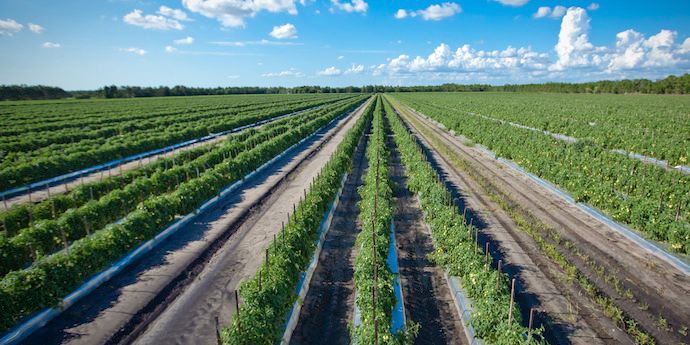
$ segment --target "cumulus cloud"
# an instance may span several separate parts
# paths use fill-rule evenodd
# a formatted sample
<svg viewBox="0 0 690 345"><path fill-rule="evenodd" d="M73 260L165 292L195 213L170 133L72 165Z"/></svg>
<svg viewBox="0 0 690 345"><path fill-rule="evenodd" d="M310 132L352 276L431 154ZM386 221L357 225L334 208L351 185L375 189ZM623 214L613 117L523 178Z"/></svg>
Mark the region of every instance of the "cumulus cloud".
<svg viewBox="0 0 690 345"><path fill-rule="evenodd" d="M206 17L216 19L225 27L243 27L245 24L245 18L251 18L256 16L260 12L264 11L274 13L281 13L285 12L295 16L298 12L296 4L299 0L257 0L253 1L227 0L182 0L183 6L192 12L200 14ZM302 0L298 2L304 3Z"/></svg>
<svg viewBox="0 0 690 345"><path fill-rule="evenodd" d="M533 14L533 18L543 18L548 17L554 19L558 19L564 16L567 12L567 8L563 6L558 5L558 6L553 7L553 9L547 6L543 6L538 8L537 12Z"/></svg>
<svg viewBox="0 0 690 345"><path fill-rule="evenodd" d="M357 65L353 64L352 64L352 66L343 73L346 74L360 74L364 72L364 65L360 64Z"/></svg>
<svg viewBox="0 0 690 345"><path fill-rule="evenodd" d="M433 4L424 9L419 10L415 11L400 9L395 13L395 18L399 19L403 19L409 17L414 17L419 16L426 20L438 21L448 17L450 17L462 11L461 7L456 3L447 2L440 4Z"/></svg>
<svg viewBox="0 0 690 345"><path fill-rule="evenodd" d="M194 38L190 36L180 39L174 40L173 43L177 45L190 45L194 43Z"/></svg>
<svg viewBox="0 0 690 345"><path fill-rule="evenodd" d="M342 74L341 70L333 66L332 66L320 71L318 71L317 74L321 76L337 76Z"/></svg>
<svg viewBox="0 0 690 345"><path fill-rule="evenodd" d="M15 33L19 32L23 27L23 25L19 23L12 19L6 18L8 19L2 20L0 18L0 35L4 35L11 36Z"/></svg>
<svg viewBox="0 0 690 345"><path fill-rule="evenodd" d="M293 68L291 68L291 69L279 72L271 73L265 73L260 76L265 77L270 77L268 78L277 77L295 77L297 78L304 77L303 73Z"/></svg>
<svg viewBox="0 0 690 345"><path fill-rule="evenodd" d="M147 54L147 51L140 48L131 47L127 48L121 48L120 51L125 52L132 53L137 55L142 56Z"/></svg>
<svg viewBox="0 0 690 345"><path fill-rule="evenodd" d="M288 23L280 26L274 26L270 33L270 37L271 36L277 39L293 39L297 38L297 28L292 24Z"/></svg>
<svg viewBox="0 0 690 345"><path fill-rule="evenodd" d="M58 43L50 42L44 42L42 45L43 48L47 48L50 49L55 48L59 48L62 46Z"/></svg>
<svg viewBox="0 0 690 345"><path fill-rule="evenodd" d="M594 2L589 5L588 5L587 9L591 11L595 11L595 10L599 9L600 5L597 3Z"/></svg>
<svg viewBox="0 0 690 345"><path fill-rule="evenodd" d="M173 29L178 30L182 30L184 27L178 20L169 18L161 15L143 15L141 10L136 9L122 17L123 21L128 24L141 27L146 29L167 30Z"/></svg>
<svg viewBox="0 0 690 345"><path fill-rule="evenodd" d="M346 1L342 2L339 0L331 0L333 6L332 8L338 9L349 13L356 12L365 13L368 9L368 3L363 0L358 0Z"/></svg>
<svg viewBox="0 0 690 345"><path fill-rule="evenodd" d="M493 0L500 3L504 5L516 7L522 6L529 2L529 0Z"/></svg>
<svg viewBox="0 0 690 345"><path fill-rule="evenodd" d="M590 27L590 20L585 10L578 7L570 7L564 16L561 25L558 42L555 48L559 60L551 67L555 70L562 70L568 67L588 66L592 63L594 47L589 41L588 35Z"/></svg>
<svg viewBox="0 0 690 345"><path fill-rule="evenodd" d="M46 29L40 25L32 23L28 23L28 26L29 30L33 32L39 34L41 33Z"/></svg>
<svg viewBox="0 0 690 345"><path fill-rule="evenodd" d="M166 46L165 48L165 52L168 53L173 53L177 51L177 48L176 48L172 46Z"/></svg>
<svg viewBox="0 0 690 345"><path fill-rule="evenodd" d="M190 20L188 17L187 13L180 9L175 9L165 6L161 6L158 11L157 13L161 14L161 15L175 19L181 21L186 21Z"/></svg>
<svg viewBox="0 0 690 345"><path fill-rule="evenodd" d="M413 56L404 54L389 59L384 63L370 66L369 70L376 76L384 76L389 80L403 80L407 78L475 82L515 82L557 80L586 80L606 78L631 78L638 77L657 78L673 73L682 73L690 69L690 38L685 38L680 44L677 32L663 29L656 34L648 37L632 29L617 33L614 47L595 46L589 41L590 19L584 9L571 6L563 17L557 43L554 48L554 53L538 52L529 47L516 48L509 46L502 50L478 50L466 44L454 50L448 44L440 44L428 56ZM552 16L555 8L548 8L548 12L542 9L542 16Z"/></svg>

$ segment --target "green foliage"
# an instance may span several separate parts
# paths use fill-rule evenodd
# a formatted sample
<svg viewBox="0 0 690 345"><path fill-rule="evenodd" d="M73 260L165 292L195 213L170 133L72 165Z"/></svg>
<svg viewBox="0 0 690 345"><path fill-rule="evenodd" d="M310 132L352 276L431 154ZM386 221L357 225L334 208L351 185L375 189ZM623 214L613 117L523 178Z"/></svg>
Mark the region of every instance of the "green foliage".
<svg viewBox="0 0 690 345"><path fill-rule="evenodd" d="M368 165L363 184L359 189L361 200L359 204L359 217L362 228L356 239L356 245L359 249L355 263L354 279L356 295L356 304L361 314L361 324L351 328L352 342L358 344L374 344L376 336L379 344L408 344L413 342L413 335L408 329L391 335L392 312L396 302L393 287L394 274L390 270L387 264L387 258L390 242L390 228L393 213L392 190L388 171L389 153L386 146L386 136L384 124L382 98L377 96L372 129L366 154ZM375 337L374 319L377 323L378 332ZM373 297L376 293L376 305Z"/></svg>
<svg viewBox="0 0 690 345"><path fill-rule="evenodd" d="M500 156L510 159L528 171L557 185L570 193L577 201L586 202L604 211L614 219L640 231L653 240L667 243L672 250L681 253L690 253L690 176L677 171L669 171L657 166L643 163L637 159L611 152L609 148L619 147L686 164L690 147L685 137L690 130L687 112L687 100L681 98L642 96L581 96L571 95L566 99L561 96L509 95L481 95L477 96L428 94L400 94L395 97L460 134L491 149ZM467 111L498 116L503 119L553 131L591 139L588 144L573 144L556 139L546 134L512 126L479 116L467 114ZM600 129L584 129L590 127L588 118L592 118ZM670 115L666 117L657 116L659 108ZM614 108L610 114L602 110L608 106ZM644 117L637 108L643 108Z"/></svg>
<svg viewBox="0 0 690 345"><path fill-rule="evenodd" d="M267 96L200 97L191 99L117 100L95 100L48 102L25 102L0 104L3 111L3 120L9 124L0 129L0 189L7 189L150 150L156 149L203 136L228 130L283 114L354 97L353 95L303 95L297 96L273 95Z"/></svg>
<svg viewBox="0 0 690 345"><path fill-rule="evenodd" d="M200 175L180 184L176 190L164 194L154 195L144 200L118 224L111 224L89 237L83 237L70 245L69 253L64 251L40 258L27 269L8 273L0 282L0 330L5 331L24 317L43 308L57 305L60 299L84 282L88 277L100 271L138 245L154 236L164 227L174 221L177 215L184 215L192 212L227 186L258 167L326 124L331 120L349 109L362 98L357 98L348 103L323 111L320 117L291 129L270 139L258 143L230 159L217 164ZM126 203L131 200L119 199Z"/></svg>
<svg viewBox="0 0 690 345"><path fill-rule="evenodd" d="M513 313L514 321L508 325L508 312L510 305L510 290L507 276L487 267L484 260L484 253L477 251L470 228L466 225L456 206L452 203L448 192L440 181L438 175L426 160L417 142L394 112L389 104L385 101L385 111L394 134L395 142L400 153L408 181L408 188L419 195L426 222L430 227L435 246L435 251L432 258L439 266L447 268L452 276L457 276L473 304L473 312L471 316L471 322L476 332L477 337L491 344L525 344L530 342L523 336L528 330L520 324L520 315L516 305Z"/></svg>
<svg viewBox="0 0 690 345"><path fill-rule="evenodd" d="M371 118L370 109L355 124L348 132L307 193L305 199L300 202L285 228L268 248L268 261L263 263L253 278L242 283L240 290L243 303L240 308L240 318L235 314L232 324L221 332L221 339L224 344L274 344L280 341L284 328L285 317L296 301L296 290L300 275L308 266L315 250L319 227L323 218L339 189L342 176L351 170L353 153L363 132Z"/></svg>

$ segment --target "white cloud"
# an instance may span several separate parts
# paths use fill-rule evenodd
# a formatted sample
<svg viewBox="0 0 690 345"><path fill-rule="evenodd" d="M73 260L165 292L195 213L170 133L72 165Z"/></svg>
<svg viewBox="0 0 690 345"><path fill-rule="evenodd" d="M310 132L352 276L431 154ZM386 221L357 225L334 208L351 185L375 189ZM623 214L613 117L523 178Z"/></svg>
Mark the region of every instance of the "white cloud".
<svg viewBox="0 0 690 345"><path fill-rule="evenodd" d="M395 18L399 19L403 19L409 17L413 17L420 16L425 20L429 20L438 21L462 12L461 6L456 3L449 2L445 2L441 4L433 4L429 6L425 9L413 11L410 10L400 9L395 13Z"/></svg>
<svg viewBox="0 0 690 345"><path fill-rule="evenodd" d="M341 60L345 58L345 57L341 55L336 58L339 60Z"/></svg>
<svg viewBox="0 0 690 345"><path fill-rule="evenodd" d="M265 73L260 76L264 77L294 77L299 78L304 77L303 73L293 68L291 68L291 69L279 72L273 73Z"/></svg>
<svg viewBox="0 0 690 345"><path fill-rule="evenodd" d="M43 48L59 48L62 46L58 43L50 42L44 42L42 45Z"/></svg>
<svg viewBox="0 0 690 345"><path fill-rule="evenodd" d="M690 53L690 38L686 38L679 48L678 51L679 54L686 54Z"/></svg>
<svg viewBox="0 0 690 345"><path fill-rule="evenodd" d="M128 48L121 48L119 51L132 53L137 55L142 56L147 54L147 51L140 48L130 47Z"/></svg>
<svg viewBox="0 0 690 345"><path fill-rule="evenodd" d="M230 79L236 79L240 78L240 75L228 75L227 78Z"/></svg>
<svg viewBox="0 0 690 345"><path fill-rule="evenodd" d="M587 9L591 11L595 11L595 10L599 9L600 5L597 3L594 2L589 5L588 5Z"/></svg>
<svg viewBox="0 0 690 345"><path fill-rule="evenodd" d="M292 0L255 0L251 1L247 0L182 0L183 5L192 12L201 14L206 17L216 19L225 27L243 27L245 24L245 18L253 18L260 12L265 11L273 13L279 13L286 12L292 15L296 15L298 13L296 5L298 1L304 5L304 1Z"/></svg>
<svg viewBox="0 0 690 345"><path fill-rule="evenodd" d="M194 38L190 36L180 39L174 40L173 43L177 45L190 45L194 43Z"/></svg>
<svg viewBox="0 0 690 345"><path fill-rule="evenodd" d="M15 33L19 32L23 27L23 25L19 23L12 19L6 18L8 19L2 20L0 18L0 35L4 35L11 36Z"/></svg>
<svg viewBox="0 0 690 345"><path fill-rule="evenodd" d="M690 38L685 38L682 42L677 42L678 33L670 30L660 30L657 34L647 37L632 29L621 32L616 35L616 43L614 47L595 46L589 41L590 19L584 9L577 7L570 7L562 20L557 44L554 48L555 53L538 52L529 47L516 48L509 46L502 50L477 50L466 44L454 50L446 44L439 44L428 56L416 56L402 54L377 65L372 65L368 68L374 76L383 76L385 81L398 83L402 80L435 80L439 81L505 83L543 82L556 80L577 81L600 79L643 78L657 79L672 74L684 73L690 69ZM542 9L542 16L552 16L554 8L548 8L548 12Z"/></svg>
<svg viewBox="0 0 690 345"><path fill-rule="evenodd" d="M343 73L346 74L360 74L364 72L364 65L360 64L358 65L352 64L352 66Z"/></svg>
<svg viewBox="0 0 690 345"><path fill-rule="evenodd" d="M177 51L177 48L176 48L172 46L166 46L165 48L165 52L168 53L173 53Z"/></svg>
<svg viewBox="0 0 690 345"><path fill-rule="evenodd" d="M317 74L321 76L336 76L341 75L342 71L337 68L333 66L332 66L320 71L318 71Z"/></svg>
<svg viewBox="0 0 690 345"><path fill-rule="evenodd" d="M271 36L277 39L293 39L297 38L297 28L292 24L288 23L280 26L274 26L270 33L270 37Z"/></svg>
<svg viewBox="0 0 690 345"><path fill-rule="evenodd" d="M539 7L537 11L533 15L534 18L543 18L549 16L551 13L551 8L547 6L541 6L543 7Z"/></svg>
<svg viewBox="0 0 690 345"><path fill-rule="evenodd" d="M152 15L142 15L142 10L135 9L135 10L127 14L123 17L123 21L128 24L141 27L148 29L167 30L174 29L179 30L183 29L183 25L179 21L175 19L171 19L164 16Z"/></svg>
<svg viewBox="0 0 690 345"><path fill-rule="evenodd" d="M529 2L529 0L494 0L504 5L516 7L522 6Z"/></svg>
<svg viewBox="0 0 690 345"><path fill-rule="evenodd" d="M616 47L615 51L611 54L606 55L606 59L610 60L608 67L608 71L616 71L636 69L667 68L675 66L683 62L687 63L689 61L679 56L689 53L690 43L688 39L676 48L675 40L678 34L674 31L666 30L662 30L657 34L645 39L644 35L631 29L617 33Z"/></svg>
<svg viewBox="0 0 690 345"><path fill-rule="evenodd" d="M333 7L343 11L352 13L353 12L358 12L363 13L367 12L368 8L368 4L363 0L355 0L342 2L339 0L331 0Z"/></svg>
<svg viewBox="0 0 690 345"><path fill-rule="evenodd" d="M594 47L589 41L588 35L590 27L590 20L585 10L578 7L570 7L563 18L559 35L559 40L555 47L558 57L558 61L552 66L553 70L562 70L568 67L581 67L588 66L592 61L592 57L590 53L594 51Z"/></svg>
<svg viewBox="0 0 690 345"><path fill-rule="evenodd" d="M41 33L46 29L40 25L32 23L28 23L28 26L29 30L33 32L39 34Z"/></svg>
<svg viewBox="0 0 690 345"><path fill-rule="evenodd" d="M209 42L214 45L225 46L231 46L240 47L257 45L272 46L289 46L304 45L301 43L296 42L274 41L264 39L257 41L215 41Z"/></svg>
<svg viewBox="0 0 690 345"><path fill-rule="evenodd" d="M548 17L554 19L558 19L564 16L567 12L567 8L563 6L558 5L553 8L546 6L539 7L537 11L533 15L534 18L541 18Z"/></svg>
<svg viewBox="0 0 690 345"><path fill-rule="evenodd" d="M187 13L180 9L175 9L165 6L161 6L157 12L158 13L164 16L172 18L178 20L182 21L186 21L190 20L188 17Z"/></svg>

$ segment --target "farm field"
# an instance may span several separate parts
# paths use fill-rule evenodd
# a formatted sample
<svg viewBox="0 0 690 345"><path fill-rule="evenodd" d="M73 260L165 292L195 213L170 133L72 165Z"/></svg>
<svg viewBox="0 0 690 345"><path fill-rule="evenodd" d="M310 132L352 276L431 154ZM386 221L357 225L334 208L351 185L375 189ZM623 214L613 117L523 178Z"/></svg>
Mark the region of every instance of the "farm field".
<svg viewBox="0 0 690 345"><path fill-rule="evenodd" d="M394 344L470 344L479 339L487 344L665 344L690 342L690 273L690 175L673 165L687 165L690 102L684 96L405 92L401 93L169 97L127 100L86 100L1 102L2 192L86 168L82 175L55 181L43 188L18 190L4 200L0 237L0 343L51 344L273 344L277 343ZM204 139L91 171L92 166L199 138ZM623 150L670 162L664 166L614 151Z"/></svg>

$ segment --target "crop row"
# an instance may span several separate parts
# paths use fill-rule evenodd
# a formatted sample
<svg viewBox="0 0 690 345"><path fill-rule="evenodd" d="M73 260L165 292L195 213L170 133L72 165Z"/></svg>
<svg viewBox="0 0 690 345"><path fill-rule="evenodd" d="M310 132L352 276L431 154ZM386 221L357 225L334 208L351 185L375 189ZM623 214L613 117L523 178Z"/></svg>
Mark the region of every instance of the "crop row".
<svg viewBox="0 0 690 345"><path fill-rule="evenodd" d="M40 102L5 102L0 109L0 115L12 122L0 125L0 134L5 135L21 134L26 131L48 131L79 127L99 127L120 122L127 122L133 120L144 120L155 117L171 114L179 115L187 113L205 111L222 111L229 108L240 109L264 104L281 103L289 100L294 101L306 101L315 99L320 97L309 96L267 95L260 96L252 95L242 95L242 96L222 97L215 96L150 98L103 100L68 100Z"/></svg>
<svg viewBox="0 0 690 345"><path fill-rule="evenodd" d="M182 161L168 169L159 169L149 175L141 176L121 188L116 188L98 200L90 201L78 207L69 210L57 218L39 221L19 231L17 235L10 237L0 235L0 273L4 274L12 270L18 269L31 260L53 252L68 243L88 235L92 229L99 229L134 210L139 202L173 190L182 183L225 161L232 159L240 153L250 149L271 138L277 136L302 123L307 123L320 120L323 115L339 107L332 106L292 119L286 119L254 133L243 140L232 140L223 145L217 147L190 161ZM348 107L352 105L348 102L340 105L340 107ZM50 199L42 203L54 202Z"/></svg>
<svg viewBox="0 0 690 345"><path fill-rule="evenodd" d="M402 344L413 343L414 332L399 331L395 334L391 334L392 314L396 301L393 289L394 275L386 263L390 244L390 228L393 212L391 181L388 172L389 153L386 146L386 130L384 124L382 98L378 95L374 112L372 131L366 153L368 165L363 184L359 189L361 200L359 204L359 218L362 228L361 232L357 235L355 245L359 248L354 267L354 282L356 294L356 304L360 312L361 323L351 328L351 339L354 344Z"/></svg>
<svg viewBox="0 0 690 345"><path fill-rule="evenodd" d="M510 284L506 275L498 272L491 266L490 257L477 248L476 239L472 226L468 226L437 173L426 159L420 146L394 111L388 102L385 102L385 112L393 132L395 142L403 163L408 181L408 188L419 196L424 214L424 218L431 231L435 249L432 258L436 264L447 269L450 275L457 277L467 295L472 301L471 322L477 337L491 344L517 344L538 343L533 337L526 337L528 330L523 326L517 306L513 304L512 321L509 317L511 308Z"/></svg>
<svg viewBox="0 0 690 345"><path fill-rule="evenodd" d="M68 209L80 206L92 200L97 199L114 190L125 186L142 176L149 176L159 170L166 170L170 167L188 162L217 149L222 144L205 145L176 153L172 157L162 158L138 168L129 170L120 175L110 176L97 182L81 185L67 193L57 195L38 203L32 204L16 204L5 212L0 213L0 223L7 235L14 236L19 230L29 226L30 222L45 219L50 219L60 215ZM264 128L273 128L279 126L288 126L298 123L303 116L313 116L320 114L313 109L286 119L282 119L271 124L264 125L261 131L254 129L247 129L230 136L223 143L227 144L241 142L258 133L266 137ZM343 100L330 104L327 108L341 105L350 101ZM228 152L226 147L225 153L229 154L238 150Z"/></svg>
<svg viewBox="0 0 690 345"><path fill-rule="evenodd" d="M44 150L39 149L36 154L15 152L7 153L0 165L0 188L4 189L54 176L141 152L167 146L179 142L203 136L212 133L220 132L276 116L309 108L323 103L326 101L313 101L284 106L277 106L240 115L233 114L226 117L216 118L211 114L203 121L189 122L185 119L194 115L179 116L176 124L153 131L134 132L125 134L106 140L95 139L82 141L69 145L58 150L51 146Z"/></svg>
<svg viewBox="0 0 690 345"><path fill-rule="evenodd" d="M137 208L124 217L118 224L111 224L89 236L81 238L70 245L68 249L40 259L27 269L8 273L0 282L0 310L4 310L0 317L0 330L6 330L21 319L43 308L56 306L59 300L81 284L88 277L104 269L108 265L144 241L151 238L180 215L190 214L207 200L220 192L223 188L236 181L326 124L331 120L353 107L344 106L330 110L317 120L299 125L284 133L262 142L252 148L216 165L198 176L180 184L174 191L149 198L138 204Z"/></svg>
<svg viewBox="0 0 690 345"><path fill-rule="evenodd" d="M576 200L588 203L602 210L618 221L625 223L644 233L651 239L667 243L674 252L690 253L690 176L678 172L667 171L659 167L643 163L638 160L613 153L596 145L589 145L583 142L572 144L555 139L547 135L473 116L462 115L460 111L436 107L431 102L439 103L439 99L417 100L403 99L412 107L442 123L448 128L486 146L499 156L510 159L527 170L558 185L573 195Z"/></svg>
<svg viewBox="0 0 690 345"><path fill-rule="evenodd" d="M296 207L295 213L290 216L286 225L266 250L266 259L260 267L254 277L242 283L239 289L243 303L238 313L234 315L231 325L221 331L221 340L223 344L274 344L280 341L288 312L293 306L297 298L297 287L301 272L305 271L314 253L319 235L318 230L324 216L337 193L343 175L352 169L352 158L358 142L371 119L372 107L371 105L348 132L330 159L313 182L304 198Z"/></svg>
<svg viewBox="0 0 690 345"><path fill-rule="evenodd" d="M673 165L688 165L690 157L690 142L687 137L690 127L690 117L687 112L690 102L687 97L648 95L568 95L551 94L547 96L531 93L461 93L426 94L406 95L402 98L428 101L445 108L458 110L466 114L474 113L531 127L590 141L610 150L620 149L663 160L667 160Z"/></svg>

